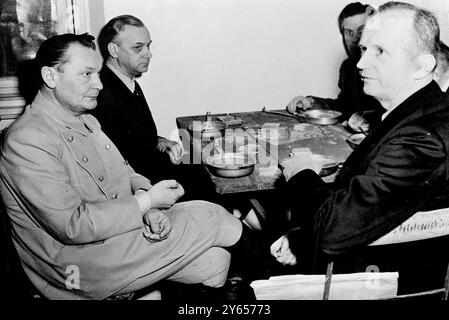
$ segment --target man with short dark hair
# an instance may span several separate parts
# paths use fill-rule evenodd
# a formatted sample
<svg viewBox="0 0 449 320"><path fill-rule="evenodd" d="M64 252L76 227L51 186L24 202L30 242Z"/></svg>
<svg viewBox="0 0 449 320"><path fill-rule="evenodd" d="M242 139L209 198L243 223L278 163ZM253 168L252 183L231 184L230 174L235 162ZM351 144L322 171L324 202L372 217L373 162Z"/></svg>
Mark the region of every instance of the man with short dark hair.
<svg viewBox="0 0 449 320"><path fill-rule="evenodd" d="M96 108L98 95L103 86L98 75L101 65L92 36L65 34L53 37L43 42L38 51L36 57L42 79L40 90L31 105L7 130L0 157L0 192L12 225L13 240L26 274L42 295L50 299L101 299L116 295L128 294L147 287L163 279L190 284L202 284L205 289L222 287L226 279L231 255L224 248L238 251L245 235L240 221L219 205L203 201L176 202L184 193L182 186L174 180L164 180L152 185L149 180L134 171L111 140L103 133L97 120L87 112ZM212 298L221 291L210 290L207 297Z"/></svg>
<svg viewBox="0 0 449 320"><path fill-rule="evenodd" d="M341 63L338 85L341 91L336 99L329 99L312 96L298 96L292 99L287 105L287 109L290 113L294 113L298 109L320 108L337 110L343 113L343 119L347 119L355 112L366 110L377 110L381 109L379 103L372 97L363 93L363 84L361 80L356 65L360 57L360 50L358 46L359 42L366 19L375 11L371 6L355 2L347 5L341 12L338 18L338 24L340 32L342 36L343 45L348 56L348 58Z"/></svg>
<svg viewBox="0 0 449 320"><path fill-rule="evenodd" d="M333 185L326 185L317 174L322 168L304 155L298 155L283 164L283 171L289 186L287 191L300 227L279 238L272 246L272 255L283 264L305 263L310 254L318 263L332 259L337 262L339 272L364 272L370 266L375 266L381 271L399 271L399 293L417 289L432 289L445 279L436 279L433 275L439 276L438 269L447 266L447 257L440 253L447 246L448 238L429 240L424 245L409 243L389 249L376 248L370 249L367 245L391 231L417 212L449 207L449 104L447 98L433 79L433 74L436 64L439 40L439 28L436 18L428 11L405 3L391 2L380 6L378 12L367 20L360 42L362 56L357 65L364 84L364 91L378 100L385 110L378 124L346 160ZM417 276L419 270L427 274L425 278ZM438 263L438 259L445 259L446 264Z"/></svg>

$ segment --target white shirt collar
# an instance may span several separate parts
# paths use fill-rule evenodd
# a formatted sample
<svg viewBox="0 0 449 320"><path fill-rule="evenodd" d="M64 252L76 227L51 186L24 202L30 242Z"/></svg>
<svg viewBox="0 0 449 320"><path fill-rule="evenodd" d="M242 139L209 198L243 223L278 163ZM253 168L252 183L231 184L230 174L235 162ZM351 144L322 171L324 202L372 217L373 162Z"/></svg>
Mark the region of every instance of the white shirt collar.
<svg viewBox="0 0 449 320"><path fill-rule="evenodd" d="M382 114L381 119L383 122L384 120L395 108L392 108L388 110Z"/></svg>

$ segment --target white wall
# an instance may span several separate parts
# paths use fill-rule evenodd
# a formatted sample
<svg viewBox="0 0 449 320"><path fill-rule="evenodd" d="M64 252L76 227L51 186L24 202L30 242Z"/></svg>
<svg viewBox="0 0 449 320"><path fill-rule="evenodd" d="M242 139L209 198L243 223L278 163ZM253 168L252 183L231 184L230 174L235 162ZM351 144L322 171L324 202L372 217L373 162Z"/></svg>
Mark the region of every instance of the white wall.
<svg viewBox="0 0 449 320"><path fill-rule="evenodd" d="M351 1L345 0L135 0L131 1L115 0L104 0L105 17L106 21L120 14L132 14L142 19L149 29L154 43L150 70L139 80L148 100L160 134L168 138L176 127L175 120L177 116L204 114L208 111L215 113L259 110L264 106L274 109L283 108L295 94L309 94L328 97L337 96L338 67L345 56L337 26L337 17L342 8ZM410 0L409 2L427 7L436 13L442 27L442 39L449 43L449 0ZM386 2L381 0L364 1L376 5Z"/></svg>

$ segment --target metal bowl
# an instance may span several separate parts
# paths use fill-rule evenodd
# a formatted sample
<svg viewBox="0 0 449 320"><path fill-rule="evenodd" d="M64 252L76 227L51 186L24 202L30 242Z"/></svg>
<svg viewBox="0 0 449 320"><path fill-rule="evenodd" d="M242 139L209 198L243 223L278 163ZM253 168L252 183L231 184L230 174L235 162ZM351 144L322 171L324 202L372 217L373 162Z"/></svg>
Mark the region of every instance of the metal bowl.
<svg viewBox="0 0 449 320"><path fill-rule="evenodd" d="M362 142L365 137L365 134L361 133L357 133L359 134L354 134L350 136L347 138L347 142L350 146L353 150L354 149Z"/></svg>
<svg viewBox="0 0 449 320"><path fill-rule="evenodd" d="M337 123L339 118L342 114L341 112L333 110L313 109L302 111L297 113L298 117L304 122L321 125L331 125Z"/></svg>
<svg viewBox="0 0 449 320"><path fill-rule="evenodd" d="M254 158L246 154L232 153L224 153L207 157L205 163L211 172L213 174L220 177L230 178L234 178L246 176L250 174L254 171L255 164L256 162Z"/></svg>
<svg viewBox="0 0 449 320"><path fill-rule="evenodd" d="M199 125L195 124L196 125L192 124L189 126L189 130L195 133L195 132L199 132L201 136L202 139L209 139L223 137L225 133L225 130L227 126L225 123L218 121L204 121L199 123Z"/></svg>

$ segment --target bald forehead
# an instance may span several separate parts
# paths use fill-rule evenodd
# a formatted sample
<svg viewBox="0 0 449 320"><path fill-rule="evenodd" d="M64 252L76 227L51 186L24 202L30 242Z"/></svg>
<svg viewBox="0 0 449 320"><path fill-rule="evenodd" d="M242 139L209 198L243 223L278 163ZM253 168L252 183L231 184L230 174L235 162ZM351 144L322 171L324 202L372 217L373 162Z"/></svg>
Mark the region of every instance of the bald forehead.
<svg viewBox="0 0 449 320"><path fill-rule="evenodd" d="M368 18L360 43L361 45L365 45L368 41L377 45L382 46L386 45L391 46L401 45L406 50L412 52L415 48L415 37L413 24L414 22L414 16L413 12L402 10L392 10L392 11L377 13L369 18Z"/></svg>
<svg viewBox="0 0 449 320"><path fill-rule="evenodd" d="M377 13L370 17L368 19L366 23L366 29L380 29L395 32L399 31L412 33L413 29L414 13L408 10L392 10L390 11Z"/></svg>

